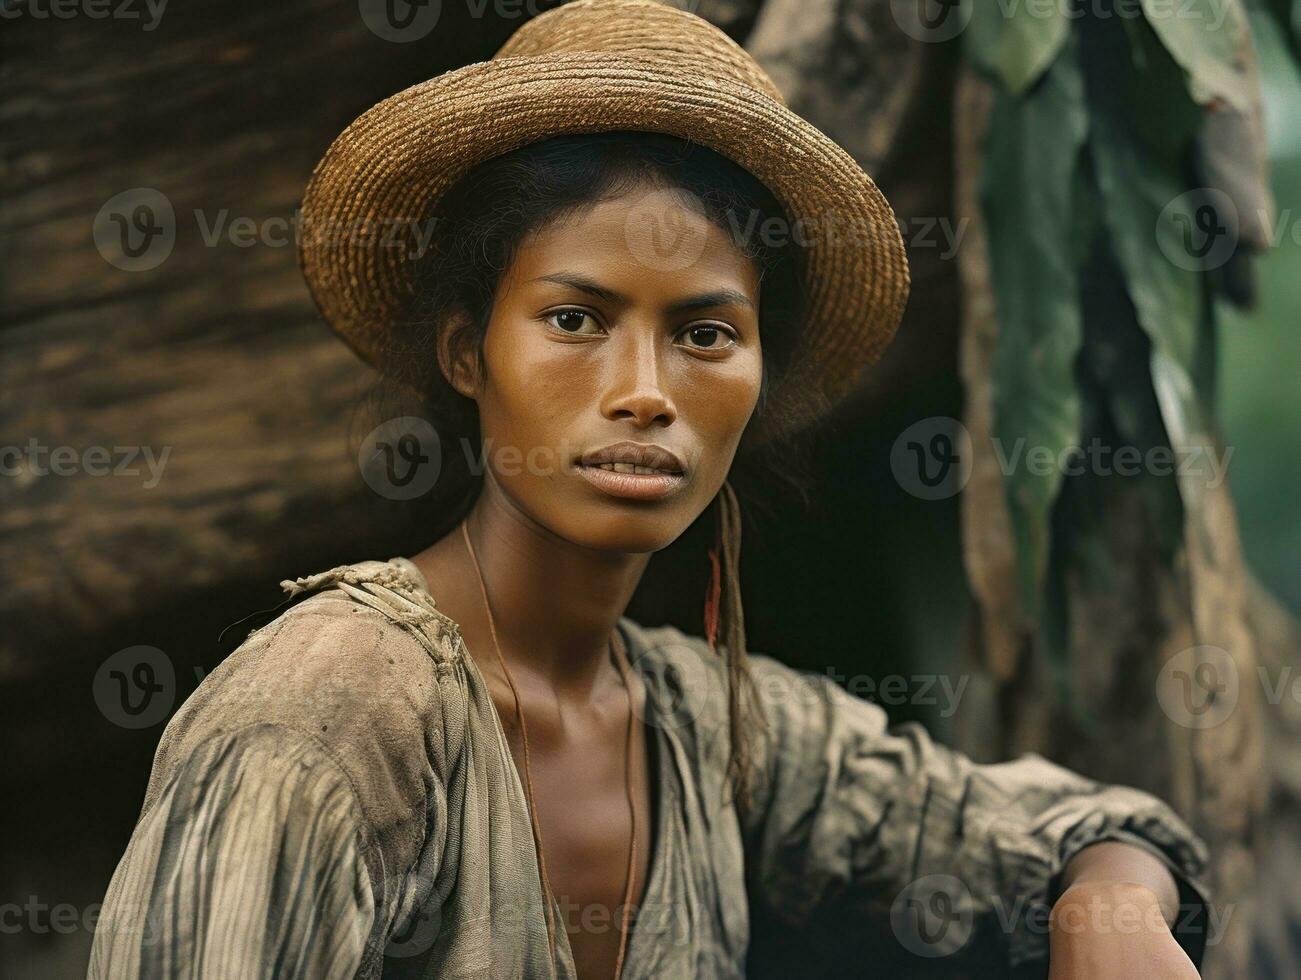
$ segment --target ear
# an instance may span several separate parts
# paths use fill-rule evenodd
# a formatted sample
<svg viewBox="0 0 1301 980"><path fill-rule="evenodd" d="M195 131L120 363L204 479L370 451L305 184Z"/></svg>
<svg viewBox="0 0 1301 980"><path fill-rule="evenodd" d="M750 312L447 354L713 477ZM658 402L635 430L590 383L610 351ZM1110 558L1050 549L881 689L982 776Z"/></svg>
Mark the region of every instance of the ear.
<svg viewBox="0 0 1301 980"><path fill-rule="evenodd" d="M477 396L480 384L475 353L469 344L458 344L453 341L464 337L470 326L469 317L464 314L455 314L439 334L437 347L440 371L454 389L463 396L473 399Z"/></svg>

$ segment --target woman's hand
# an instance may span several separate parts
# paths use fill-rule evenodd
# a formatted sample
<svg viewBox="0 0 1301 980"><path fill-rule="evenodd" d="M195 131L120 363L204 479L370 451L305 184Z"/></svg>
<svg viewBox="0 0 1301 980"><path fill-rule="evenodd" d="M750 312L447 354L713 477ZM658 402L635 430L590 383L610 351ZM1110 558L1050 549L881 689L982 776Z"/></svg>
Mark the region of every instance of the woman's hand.
<svg viewBox="0 0 1301 980"><path fill-rule="evenodd" d="M1084 849L1068 863L1062 877L1063 891L1054 906L1050 917L1049 980L1109 980L1134 977L1143 980L1194 980L1200 974L1169 928L1178 914L1178 888L1172 875L1163 863L1142 848L1115 842L1103 842Z"/></svg>
<svg viewBox="0 0 1301 980"><path fill-rule="evenodd" d="M1200 974L1172 934L1156 893L1146 886L1131 882L1087 882L1069 887L1054 905L1050 920L1049 980L1111 980L1115 978L1140 978L1144 980L1195 980Z"/></svg>

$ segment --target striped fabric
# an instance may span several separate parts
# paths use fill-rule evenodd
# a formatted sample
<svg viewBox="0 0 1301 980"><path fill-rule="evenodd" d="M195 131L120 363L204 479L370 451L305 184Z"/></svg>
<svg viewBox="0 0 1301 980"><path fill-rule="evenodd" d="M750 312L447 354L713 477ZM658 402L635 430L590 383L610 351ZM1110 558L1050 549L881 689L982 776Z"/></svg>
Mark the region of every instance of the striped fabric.
<svg viewBox="0 0 1301 980"><path fill-rule="evenodd" d="M341 770L313 739L273 725L256 725L206 740L177 770L160 799L143 818L105 900L106 915L99 922L89 976L347 978L355 975L374 913L370 885L357 845L360 821L352 790Z"/></svg>
<svg viewBox="0 0 1301 980"><path fill-rule="evenodd" d="M317 978L576 978L567 931L559 930L554 959L548 949L544 902L562 924L576 917L553 896L543 897L525 795L488 688L453 621L441 612L413 564L402 559L343 566L284 585L305 599L259 630L210 674L171 720L159 745L141 817L109 887L93 947L88 977ZM826 676L794 670L763 654L752 654L752 669L770 737L758 743L754 807L742 820L723 792L728 751L724 668L703 640L669 627L647 629L624 616L620 621L632 665L647 687L645 719L658 786L648 881L628 939L624 980L722 980L779 975L1025 976L1044 966L1049 945L1044 920L1056 878L1079 849L1102 840L1123 841L1150 850L1172 869L1190 906L1205 908L1205 847L1163 803L1140 791L1096 783L1035 756L983 766L932 741L918 724L889 727L882 708L852 695ZM1196 963L1201 957L1201 934L1176 934Z"/></svg>

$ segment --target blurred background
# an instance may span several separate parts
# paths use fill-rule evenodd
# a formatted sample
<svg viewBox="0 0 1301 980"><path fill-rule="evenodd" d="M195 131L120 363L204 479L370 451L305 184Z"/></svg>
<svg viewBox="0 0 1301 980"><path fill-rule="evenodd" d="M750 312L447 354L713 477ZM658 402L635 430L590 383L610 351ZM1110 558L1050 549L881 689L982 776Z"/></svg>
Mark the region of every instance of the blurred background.
<svg viewBox="0 0 1301 980"><path fill-rule="evenodd" d="M800 667L864 679L895 720L914 720L983 761L1035 750L1097 778L1145 787L1169 800L1210 843L1220 929L1205 961L1207 977L1291 977L1301 969L1301 699L1296 618L1301 609L1301 336L1301 79L1296 66L1301 4L1212 0L1059 3L872 0L698 0L687 5L752 51L795 108L856 156L894 204L913 268L913 297L896 343L810 448L815 472L807 505L760 482L738 487L747 519L742 562L749 646ZM154 748L170 714L263 617L222 629L281 602L279 582L348 562L413 554L431 542L405 505L371 489L358 450L376 424L373 379L318 319L295 264L294 215L312 167L346 123L384 97L451 68L486 59L543 3L172 0L0 0L3 300L0 328L0 703L7 805L0 816L0 962L5 976L84 976L98 904L139 812ZM654 562L630 614L697 632L708 567L700 536L689 535ZM775 946L758 923L752 955L771 970L844 977L873 966L818 963L816 951ZM1072 447L1105 449L1082 467ZM1144 461L1122 473L1120 447Z"/></svg>

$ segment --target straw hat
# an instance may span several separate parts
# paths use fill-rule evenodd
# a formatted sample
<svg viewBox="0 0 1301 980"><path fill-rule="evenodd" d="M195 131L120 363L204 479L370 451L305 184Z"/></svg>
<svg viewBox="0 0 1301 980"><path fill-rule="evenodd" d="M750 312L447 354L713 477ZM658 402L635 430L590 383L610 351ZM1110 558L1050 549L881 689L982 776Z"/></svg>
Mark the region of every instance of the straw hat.
<svg viewBox="0 0 1301 980"><path fill-rule="evenodd" d="M897 222L884 196L848 153L785 105L780 92L747 52L703 18L653 0L575 0L527 21L490 60L452 71L394 94L362 114L336 138L314 170L302 203L299 259L312 295L325 320L360 357L378 367L414 296L415 249L403 243L431 214L439 198L455 181L484 160L555 135L630 129L672 134L706 146L750 171L773 192L792 221L791 237L804 245L808 309L786 383L773 387L760 440L790 432L800 420L788 407L800 403L793 393L808 386L832 404L850 389L863 369L877 359L897 328L910 286L907 263Z"/></svg>

